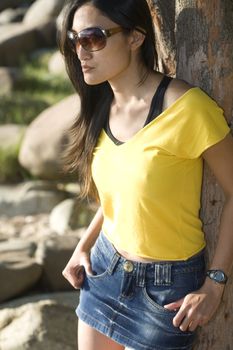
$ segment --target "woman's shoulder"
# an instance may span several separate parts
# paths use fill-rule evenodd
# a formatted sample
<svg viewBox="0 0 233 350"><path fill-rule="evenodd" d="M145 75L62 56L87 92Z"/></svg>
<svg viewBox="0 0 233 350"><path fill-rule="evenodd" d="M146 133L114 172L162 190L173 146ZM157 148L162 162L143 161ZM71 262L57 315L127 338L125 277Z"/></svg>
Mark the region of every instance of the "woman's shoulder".
<svg viewBox="0 0 233 350"><path fill-rule="evenodd" d="M194 86L181 79L173 78L169 85L169 86L166 91L164 98L164 109L168 108L169 107L177 101L175 100L177 100L187 93L189 90L194 88Z"/></svg>

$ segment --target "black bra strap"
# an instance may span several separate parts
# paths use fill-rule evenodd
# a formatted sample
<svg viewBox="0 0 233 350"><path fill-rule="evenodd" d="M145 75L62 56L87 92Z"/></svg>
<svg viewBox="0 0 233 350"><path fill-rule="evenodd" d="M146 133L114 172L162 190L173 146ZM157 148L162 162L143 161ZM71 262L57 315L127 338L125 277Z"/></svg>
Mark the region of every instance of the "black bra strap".
<svg viewBox="0 0 233 350"><path fill-rule="evenodd" d="M164 97L166 90L168 86L172 79L171 77L165 76L164 76L158 87L154 96L152 100L150 110L147 118L145 122L144 126L149 123L159 115L162 113Z"/></svg>

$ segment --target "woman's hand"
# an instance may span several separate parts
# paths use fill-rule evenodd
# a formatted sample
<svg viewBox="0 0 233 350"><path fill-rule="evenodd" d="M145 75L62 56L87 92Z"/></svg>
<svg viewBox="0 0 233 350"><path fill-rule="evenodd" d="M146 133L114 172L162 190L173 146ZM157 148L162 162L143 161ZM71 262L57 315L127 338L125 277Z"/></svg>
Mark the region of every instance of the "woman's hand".
<svg viewBox="0 0 233 350"><path fill-rule="evenodd" d="M224 289L224 285L218 284L211 280L207 278L205 282L202 287L198 290L187 295L183 298L175 302L163 306L167 309L172 310L180 309L179 310L176 315L173 319L173 323L175 327L179 327L181 331L194 331L197 327L206 324L211 318L217 309L221 301L222 296Z"/></svg>
<svg viewBox="0 0 233 350"><path fill-rule="evenodd" d="M68 281L75 289L79 289L82 285L84 278L85 270L89 275L93 275L90 259L90 253L81 249L76 249L62 272L63 275Z"/></svg>

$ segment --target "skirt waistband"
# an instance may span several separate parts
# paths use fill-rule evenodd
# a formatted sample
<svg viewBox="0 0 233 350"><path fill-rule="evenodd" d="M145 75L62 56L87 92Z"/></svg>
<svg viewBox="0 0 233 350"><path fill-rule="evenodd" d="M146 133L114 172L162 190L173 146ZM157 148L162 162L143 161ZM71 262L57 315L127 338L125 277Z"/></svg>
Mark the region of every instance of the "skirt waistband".
<svg viewBox="0 0 233 350"><path fill-rule="evenodd" d="M139 274L144 273L145 270L149 272L152 271L158 281L161 280L166 280L170 284L171 274L187 273L192 272L203 270L205 268L204 249L200 252L192 257L186 260L173 261L145 262L138 262L127 259L120 255L112 244L101 230L98 238L95 244L94 249L100 250L109 266L109 272L111 273L117 264L123 266L125 271L131 272L131 271L135 270L139 271Z"/></svg>

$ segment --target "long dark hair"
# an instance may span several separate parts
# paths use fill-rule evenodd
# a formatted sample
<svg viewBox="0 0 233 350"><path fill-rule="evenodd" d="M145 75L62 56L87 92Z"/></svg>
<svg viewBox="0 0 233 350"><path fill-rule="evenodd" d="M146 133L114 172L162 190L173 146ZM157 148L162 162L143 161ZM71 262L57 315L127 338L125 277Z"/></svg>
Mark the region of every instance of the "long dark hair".
<svg viewBox="0 0 233 350"><path fill-rule="evenodd" d="M63 155L65 172L73 173L77 173L81 186L80 199L90 196L98 200L98 193L91 175L91 166L93 151L99 136L108 116L113 98L113 92L108 82L104 82L100 84L92 86L85 83L80 62L77 56L73 51L67 39L67 31L72 28L74 14L76 10L85 4L90 3L115 23L128 30L132 30L139 26L146 31L145 39L141 47L141 59L148 72L156 68L158 59L156 50L153 24L149 8L146 0L71 0L66 3L65 13L62 28L59 37L59 44L60 50L64 57L67 71L70 79L81 100L81 109L79 115L69 131L69 142Z"/></svg>

